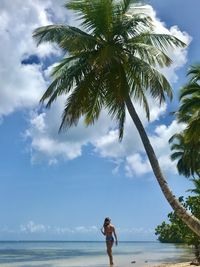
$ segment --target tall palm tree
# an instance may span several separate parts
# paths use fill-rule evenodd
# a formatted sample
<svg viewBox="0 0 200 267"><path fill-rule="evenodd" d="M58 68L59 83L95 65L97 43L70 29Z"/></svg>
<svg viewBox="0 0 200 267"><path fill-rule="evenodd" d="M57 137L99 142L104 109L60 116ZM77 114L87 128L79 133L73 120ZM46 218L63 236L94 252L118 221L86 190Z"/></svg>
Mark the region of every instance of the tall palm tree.
<svg viewBox="0 0 200 267"><path fill-rule="evenodd" d="M188 72L188 75L191 76L189 83L184 86L181 90L180 97L181 104L177 113L177 117L179 121L180 122L184 122L188 125L185 131L185 136L188 142L190 141L194 143L199 143L200 141L200 87L200 65L196 65L192 66Z"/></svg>
<svg viewBox="0 0 200 267"><path fill-rule="evenodd" d="M174 160L178 160L177 165L178 172L186 177L188 177L196 175L200 178L200 141L197 145L197 143L188 142L186 139L185 132L181 132L183 133L176 134L171 137L169 141L171 145L171 150L174 152L171 154L171 158L174 162Z"/></svg>
<svg viewBox="0 0 200 267"><path fill-rule="evenodd" d="M61 94L66 94L66 102L62 118L60 129L67 128L77 124L80 117L84 116L86 125L93 124L98 118L102 108L106 109L109 115L117 121L119 126L119 139L122 140L126 113L127 109L139 133L153 170L161 189L171 206L190 228L200 236L200 222L185 210L178 201L170 190L161 170L157 159L144 128L137 114L132 100L139 101L143 106L149 120L150 114L147 98L147 93L162 103L165 99L167 95L171 100L172 96L171 87L167 80L157 69L158 66L162 67L170 65L172 61L166 53L169 48L182 47L186 45L175 37L168 34L159 34L155 33L153 23L150 17L139 11L136 0L71 0L66 5L67 8L73 10L80 21L80 28L76 28L68 25L51 25L39 28L34 31L33 36L37 40L39 44L43 42L55 42L62 48L66 55L63 59L54 69L52 73L53 81L48 88L42 97L41 102L47 100L47 107L50 107L53 101Z"/></svg>

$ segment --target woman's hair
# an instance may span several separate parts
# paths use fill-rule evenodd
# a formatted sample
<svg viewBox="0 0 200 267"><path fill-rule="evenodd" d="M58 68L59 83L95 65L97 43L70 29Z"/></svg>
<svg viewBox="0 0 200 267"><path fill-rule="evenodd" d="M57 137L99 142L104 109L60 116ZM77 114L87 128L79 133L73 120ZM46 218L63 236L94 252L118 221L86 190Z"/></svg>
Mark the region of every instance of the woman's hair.
<svg viewBox="0 0 200 267"><path fill-rule="evenodd" d="M111 221L112 220L108 217L106 217L104 221L104 225L103 223L104 229Z"/></svg>

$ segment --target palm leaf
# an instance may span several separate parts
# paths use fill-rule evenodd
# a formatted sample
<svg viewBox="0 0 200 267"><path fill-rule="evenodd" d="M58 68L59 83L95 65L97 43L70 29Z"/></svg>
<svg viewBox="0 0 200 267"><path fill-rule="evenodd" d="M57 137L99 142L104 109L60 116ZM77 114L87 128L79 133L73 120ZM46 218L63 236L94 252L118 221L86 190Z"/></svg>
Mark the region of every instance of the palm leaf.
<svg viewBox="0 0 200 267"><path fill-rule="evenodd" d="M126 14L129 9L130 9L131 5L136 5L134 4L140 3L141 5L141 1L137 0L121 0L120 3L121 8L122 12L122 14Z"/></svg>
<svg viewBox="0 0 200 267"><path fill-rule="evenodd" d="M33 32L33 38L36 39L38 45L44 42L49 42L58 44L62 49L73 52L77 52L94 49L94 48L98 43L97 39L95 38L91 35L75 27L62 25L48 25L50 26L46 26L38 28Z"/></svg>
<svg viewBox="0 0 200 267"><path fill-rule="evenodd" d="M122 36L127 42L132 43L128 41L131 40L131 36L133 38L135 38L144 33L145 32L150 31L148 30L153 29L153 26L151 17L147 16L148 15L134 14L135 15L125 17L122 22L120 19L120 23L116 23L115 28L114 26L115 36Z"/></svg>
<svg viewBox="0 0 200 267"><path fill-rule="evenodd" d="M85 1L79 0L73 0L65 4L65 6L69 9L70 9L74 11L78 14L78 19L81 20L81 25L89 32L91 32L97 36L102 36L106 37L108 36L112 26L112 21L113 15L112 17L113 5L112 0L89 0Z"/></svg>
<svg viewBox="0 0 200 267"><path fill-rule="evenodd" d="M184 98L181 105L179 109L179 113L182 113L183 114L192 112L192 110L200 110L200 96L197 96L195 95L191 98Z"/></svg>
<svg viewBox="0 0 200 267"><path fill-rule="evenodd" d="M159 34L148 32L144 33L139 35L139 36L134 37L128 41L131 42L137 42L141 40L141 38L143 43L151 45L163 51L167 51L170 48L174 48L178 47L182 48L186 47L186 44L174 36L169 34Z"/></svg>
<svg viewBox="0 0 200 267"><path fill-rule="evenodd" d="M130 51L130 53L133 53L144 61L148 63L153 66L155 66L159 65L160 67L169 66L171 65L172 61L169 56L167 56L164 52L157 48L147 44L140 43L138 42L139 43L129 44L131 45L127 47Z"/></svg>
<svg viewBox="0 0 200 267"><path fill-rule="evenodd" d="M181 152L175 152L171 154L170 157L172 161L179 159L183 156L183 153Z"/></svg>
<svg viewBox="0 0 200 267"><path fill-rule="evenodd" d="M160 103L164 102L165 101L165 97L164 93L166 93L169 98L172 99L172 90L170 85L166 78L158 71L149 64L146 62L135 56L131 55L128 60L129 62L130 68L130 72L133 73L137 80L140 81L140 87L142 84L142 87L149 91L153 98L158 99ZM131 95L133 92L134 88L132 88Z"/></svg>
<svg viewBox="0 0 200 267"><path fill-rule="evenodd" d="M189 75L191 76L190 81L190 82L194 83L192 82L196 82L200 80L200 64L196 64L196 65L190 67L190 68L187 74L189 77Z"/></svg>
<svg viewBox="0 0 200 267"><path fill-rule="evenodd" d="M196 83L192 82L193 83L190 83L186 85L181 89L179 98L180 100L185 97L188 96L192 95L193 94L199 94L200 96L200 85Z"/></svg>

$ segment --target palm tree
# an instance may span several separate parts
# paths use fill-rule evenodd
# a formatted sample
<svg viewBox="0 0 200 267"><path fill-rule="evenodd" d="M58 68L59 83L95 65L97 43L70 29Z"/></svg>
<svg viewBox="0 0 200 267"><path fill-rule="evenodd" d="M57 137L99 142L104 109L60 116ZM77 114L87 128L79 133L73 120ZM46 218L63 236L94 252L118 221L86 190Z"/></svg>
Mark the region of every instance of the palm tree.
<svg viewBox="0 0 200 267"><path fill-rule="evenodd" d="M200 141L200 87L200 65L193 65L188 72L188 73L191 77L188 84L187 84L181 89L180 98L181 104L179 109L177 113L177 117L179 121L180 122L184 122L188 125L185 131L185 135L188 142L190 141L194 143L199 143Z"/></svg>
<svg viewBox="0 0 200 267"><path fill-rule="evenodd" d="M167 50L177 47L183 47L186 45L175 37L169 34L158 34L154 32L154 27L151 18L140 11L136 4L137 0L122 0L118 1L110 0L71 0L66 5L67 8L73 10L80 21L80 28L64 25L51 25L39 28L34 31L33 36L39 44L43 42L54 42L67 54L54 69L52 73L53 81L44 94L41 99L42 103L47 100L47 107L50 107L52 103L60 94L66 94L66 102L61 123L60 130L77 124L80 117L84 117L86 125L93 124L99 117L102 108L106 109L109 115L117 121L119 126L119 139L122 140L126 113L127 109L139 133L153 170L161 189L171 206L190 228L200 236L200 222L183 208L169 188L167 182L162 173L157 159L144 128L137 114L132 100L140 102L144 107L148 120L150 115L147 97L147 93L162 103L167 96L172 99L172 91L170 85L167 80L157 69L158 66L162 67L170 65L172 61L167 54Z"/></svg>
<svg viewBox="0 0 200 267"><path fill-rule="evenodd" d="M199 142L197 147L197 143L187 142L186 139L185 132L181 132L183 133L176 134L171 137L169 141L171 145L171 150L174 152L171 154L171 158L174 162L174 160L178 160L177 165L177 167L179 174L183 175L186 177L194 176L196 174L199 178L200 176L200 144Z"/></svg>

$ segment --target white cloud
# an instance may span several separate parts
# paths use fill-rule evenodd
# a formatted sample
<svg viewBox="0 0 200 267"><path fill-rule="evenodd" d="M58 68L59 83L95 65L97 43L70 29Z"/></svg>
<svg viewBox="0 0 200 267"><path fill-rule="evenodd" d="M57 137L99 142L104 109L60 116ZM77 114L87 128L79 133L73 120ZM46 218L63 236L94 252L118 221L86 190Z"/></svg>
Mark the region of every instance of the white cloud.
<svg viewBox="0 0 200 267"><path fill-rule="evenodd" d="M95 226L86 227L84 226L77 226L79 227L75 227L75 232L82 233L86 233L97 232L98 230L99 229Z"/></svg>
<svg viewBox="0 0 200 267"><path fill-rule="evenodd" d="M9 114L18 109L27 108L32 108L38 105L39 100L47 85L44 79L41 64L24 65L21 62L25 59L34 54L37 55L41 58L54 54L59 56L60 52L54 45L44 44L37 48L35 43L32 38L32 33L35 28L43 25L52 24L51 18L49 17L48 8L57 6L46 0L42 1L37 0L33 1L29 0L25 1L17 0L13 1L1 0L0 5L0 49L1 53L0 72L1 87L0 90L0 116ZM63 9L61 5L64 1L60 1L60 5L56 10Z"/></svg>
<svg viewBox="0 0 200 267"><path fill-rule="evenodd" d="M57 226L59 227L51 227L52 231L60 235L71 234L75 234L73 235L80 234L87 234L94 233L94 234L98 232L100 230L96 227L98 226L80 226L70 227L72 228L68 227L63 227Z"/></svg>
<svg viewBox="0 0 200 267"><path fill-rule="evenodd" d="M164 125L160 125L156 127L154 133L150 135L150 141L154 149L157 156L162 169L166 172L177 173L176 164L176 162L171 161L170 158L171 150L170 152L170 147L168 141L172 135L183 130L186 126L183 124L178 124L175 120L168 126ZM130 177L132 176L145 174L151 171L151 170L148 159L143 157L142 158L140 154L134 154L127 157L126 158L126 163L125 167L127 175Z"/></svg>
<svg viewBox="0 0 200 267"><path fill-rule="evenodd" d="M71 227L65 226L57 226L41 224L36 223L32 220L24 224L19 225L19 227L11 228L7 226L1 226L0 228L0 232L3 233L8 233L12 235L20 234L21 237L24 233L24 235L29 236L35 236L39 235L48 236L50 235L57 238L68 237L72 238L81 237L81 236L87 238L87 236L94 237L96 238L99 233L100 235L100 230L97 226L93 225L89 226L83 226L85 225ZM137 227L124 228L122 227L117 227L116 230L118 235L120 236L124 236L128 235L132 237L132 236L153 234L154 230L149 228Z"/></svg>
<svg viewBox="0 0 200 267"><path fill-rule="evenodd" d="M129 234L153 234L155 231L155 229L149 228L137 227L134 227L130 228L118 228L116 229L118 233L119 232L121 234L126 234L124 233Z"/></svg>
<svg viewBox="0 0 200 267"><path fill-rule="evenodd" d="M81 234L89 234L96 233L100 230L96 227L98 226L77 226L73 227L61 226L52 226L41 224L36 223L32 220L25 224L21 224L19 227L19 231L22 233L29 234L36 234L45 233L63 235L74 234L72 235ZM16 233L17 231L18 230L9 229L8 227L4 226L0 231L3 232Z"/></svg>
<svg viewBox="0 0 200 267"><path fill-rule="evenodd" d="M142 158L143 157L139 154L138 153L131 155L127 157L126 158L126 164L125 168L127 176L131 177L134 175L132 174L141 175L148 173L151 169L149 162Z"/></svg>
<svg viewBox="0 0 200 267"><path fill-rule="evenodd" d="M144 149L136 129L130 117L128 115L125 127L125 132L123 141L119 144L118 137L118 131L113 129L114 124L109 124L110 120L104 113L94 127L88 128L84 127L83 122L79 123L76 128L68 129L70 131L58 134L59 123L58 118L61 113L62 108L60 103L55 103L49 111L40 114L32 113L32 118L30 122L30 126L26 133L26 137L30 139L32 151L32 162L35 163L42 160L47 160L50 165L56 164L59 159L66 160L70 160L75 158L81 156L83 147L89 143L93 145L96 153L103 157L112 159L116 167L113 171L115 173L124 162L126 174L128 177L135 176L140 176L150 172L151 170L149 163L146 157L144 157ZM150 135L150 139L160 162L161 166L164 170L169 170L174 173L176 172L175 163L170 161L170 150L168 142L169 138L175 133L184 128L184 126L179 124L174 120L169 126L164 125L160 125L156 127L154 132ZM154 115L152 121L157 119L164 113L166 106L159 109L155 104L151 108ZM139 113L144 125L148 127L148 123L142 110L138 105L137 107L138 113ZM63 101L63 98L57 101Z"/></svg>
<svg viewBox="0 0 200 267"><path fill-rule="evenodd" d="M127 116L124 131L124 137L121 143L119 143L118 134L118 130L111 129L107 131L105 135L98 135L92 144L94 145L95 151L103 157L110 157L116 159L122 157L128 156L134 151L143 151L143 147L140 138L131 118L127 112ZM162 115L163 115L166 110L166 106L165 104L161 106L156 101L149 97L149 104L151 112L151 122L156 121ZM148 122L143 108L136 102L135 107L137 112L140 116L141 121L142 121L144 126L148 126Z"/></svg>
<svg viewBox="0 0 200 267"><path fill-rule="evenodd" d="M153 7L149 5L146 5L142 7L143 14L144 13L148 15L152 18L155 29L154 31L157 33L169 34L173 35L182 41L186 44L189 45L192 40L191 36L186 32L185 31L181 31L177 25L174 25L168 29L165 24L165 23L160 20L157 16L156 12L153 8ZM178 78L177 74L176 76L176 71L186 63L187 59L187 50L183 48L177 48L173 50L171 50L171 49L167 51L167 53L173 61L173 64L169 67L171 68L163 68L159 70L167 77L167 79L171 82L177 82Z"/></svg>
<svg viewBox="0 0 200 267"><path fill-rule="evenodd" d="M66 227L56 227L54 228L56 233L60 235L71 233L74 233L74 230L70 228Z"/></svg>
<svg viewBox="0 0 200 267"><path fill-rule="evenodd" d="M46 226L42 224L37 224L32 221L30 221L25 225L20 225L20 230L21 232L30 233L43 233L49 230L51 228L48 226Z"/></svg>
<svg viewBox="0 0 200 267"><path fill-rule="evenodd" d="M155 134L150 137L150 141L152 142L155 149L159 155L163 154L166 152L166 142L164 142L165 140L168 141L169 139L174 133L182 131L185 127L185 125L183 124L178 124L177 121L174 120L169 126L164 125L160 125L155 128ZM169 150L169 149L167 150L168 152Z"/></svg>
<svg viewBox="0 0 200 267"><path fill-rule="evenodd" d="M74 127L64 132L58 133L65 98L61 97L53 104L51 109L43 113L39 114L32 112L30 116L31 116L29 129L26 130L25 137L30 140L32 159L32 163L40 162L43 160L47 160L50 165L57 163L58 159L67 160L71 160L77 157L81 156L83 146L93 142L100 136L105 134L108 130L110 120L104 116L101 116L95 127L85 127L82 119L76 128Z"/></svg>
<svg viewBox="0 0 200 267"><path fill-rule="evenodd" d="M81 156L83 147L89 143L93 145L96 153L103 157L109 157L117 160L122 157L126 157L135 151L143 151L142 145L136 129L128 113L126 122L123 141L119 144L118 135L118 130L115 130L115 122L111 122L109 117L104 110L99 120L94 126L89 127L85 127L82 118L77 127L74 127L65 132L58 134L59 125L62 112L64 105L64 97L61 97L53 104L51 109L41 114L31 113L30 126L25 135L30 140L32 152L32 162L34 163L46 159L50 165L56 163L59 158L66 160L70 160L75 158ZM152 112L151 121L155 121L158 117L162 115L166 109L166 104L160 107L150 98L150 103ZM136 107L145 126L148 124L143 108L137 105Z"/></svg>

